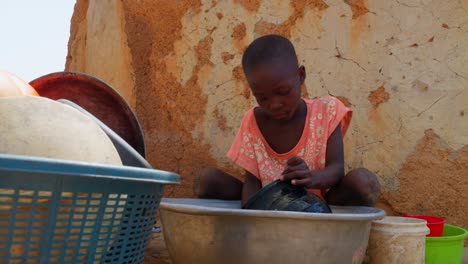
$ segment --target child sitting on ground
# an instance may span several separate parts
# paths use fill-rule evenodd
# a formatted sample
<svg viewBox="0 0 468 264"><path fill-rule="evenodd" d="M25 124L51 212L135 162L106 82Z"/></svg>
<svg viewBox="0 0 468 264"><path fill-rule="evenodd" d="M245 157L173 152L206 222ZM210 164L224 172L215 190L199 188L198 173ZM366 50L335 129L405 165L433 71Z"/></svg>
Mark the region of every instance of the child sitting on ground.
<svg viewBox="0 0 468 264"><path fill-rule="evenodd" d="M243 205L256 192L274 180L290 181L293 185L303 186L333 205L351 205L374 206L380 194L380 186L376 177L366 169L354 169L344 176L344 163L343 138L351 121L352 111L337 99L329 96L310 100L301 97L301 88L306 77L305 66L299 66L294 47L288 39L277 35L267 35L257 39L248 46L242 58L242 65L247 80L258 105L245 113L239 130L227 155L233 162L245 170L245 179L243 183L234 177L216 169L207 169L202 172L195 185L195 192L199 198L230 199L241 199Z"/></svg>

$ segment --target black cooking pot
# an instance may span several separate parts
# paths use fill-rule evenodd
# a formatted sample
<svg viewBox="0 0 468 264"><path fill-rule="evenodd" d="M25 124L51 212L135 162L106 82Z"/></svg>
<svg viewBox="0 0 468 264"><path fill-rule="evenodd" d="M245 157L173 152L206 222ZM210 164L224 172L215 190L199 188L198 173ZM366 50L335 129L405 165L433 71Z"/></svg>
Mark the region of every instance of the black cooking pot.
<svg viewBox="0 0 468 264"><path fill-rule="evenodd" d="M293 185L288 182L283 182L279 180L276 180L263 188L247 201L247 202L243 207L243 209L268 210L293 211L317 213L332 213L330 208L327 203L316 195L308 192L306 188Z"/></svg>

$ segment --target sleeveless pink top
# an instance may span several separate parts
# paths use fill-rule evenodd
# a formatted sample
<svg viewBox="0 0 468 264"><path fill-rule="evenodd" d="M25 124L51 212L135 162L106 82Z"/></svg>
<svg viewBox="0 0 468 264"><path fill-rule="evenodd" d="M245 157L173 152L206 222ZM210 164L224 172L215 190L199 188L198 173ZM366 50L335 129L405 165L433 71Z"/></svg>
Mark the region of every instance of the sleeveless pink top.
<svg viewBox="0 0 468 264"><path fill-rule="evenodd" d="M349 126L352 116L352 111L336 98L331 96L327 96L311 100L304 99L307 106L307 115L303 132L301 137L295 147L286 153L276 153L269 145L261 133L256 121L253 108L246 112L243 118L240 128L228 153L227 157L239 166L258 178L264 186L278 179L282 172L285 168L287 160L295 156L302 158L311 170L320 170L325 167L327 142L329 137L341 121L342 136L344 136ZM309 190L323 198L325 190Z"/></svg>

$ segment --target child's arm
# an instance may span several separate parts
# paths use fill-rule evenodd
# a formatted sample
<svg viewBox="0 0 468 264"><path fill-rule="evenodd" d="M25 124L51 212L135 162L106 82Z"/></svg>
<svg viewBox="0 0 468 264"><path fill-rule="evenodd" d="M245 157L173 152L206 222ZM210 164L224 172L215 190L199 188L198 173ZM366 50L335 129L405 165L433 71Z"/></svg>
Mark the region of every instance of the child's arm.
<svg viewBox="0 0 468 264"><path fill-rule="evenodd" d="M246 171L245 176L245 180L243 184L242 191L242 205L243 207L248 200L248 199L254 195L257 191L261 189L261 182L255 176L250 173Z"/></svg>
<svg viewBox="0 0 468 264"><path fill-rule="evenodd" d="M298 157L294 157L288 160L288 164L280 179L283 181L291 180L292 185L304 186L311 189L328 189L336 185L344 175L344 163L343 142L341 130L341 122L327 140L326 160L326 165L324 169L319 171L310 171L308 167L304 161Z"/></svg>

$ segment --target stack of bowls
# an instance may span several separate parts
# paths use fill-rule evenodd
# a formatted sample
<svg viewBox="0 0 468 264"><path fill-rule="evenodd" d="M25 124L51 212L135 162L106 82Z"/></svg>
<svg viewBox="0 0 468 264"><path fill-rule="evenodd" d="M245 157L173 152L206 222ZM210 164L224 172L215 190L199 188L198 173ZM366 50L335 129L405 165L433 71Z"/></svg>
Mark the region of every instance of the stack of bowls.
<svg viewBox="0 0 468 264"><path fill-rule="evenodd" d="M428 264L458 264L462 263L464 239L468 237L468 231L460 227L447 224L445 224L445 219L433 216L417 215L403 215L406 217L422 219L427 221L427 225L430 231L426 238L425 256L426 254L425 263Z"/></svg>

